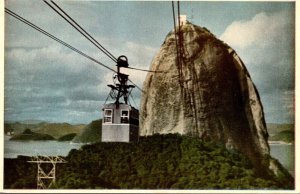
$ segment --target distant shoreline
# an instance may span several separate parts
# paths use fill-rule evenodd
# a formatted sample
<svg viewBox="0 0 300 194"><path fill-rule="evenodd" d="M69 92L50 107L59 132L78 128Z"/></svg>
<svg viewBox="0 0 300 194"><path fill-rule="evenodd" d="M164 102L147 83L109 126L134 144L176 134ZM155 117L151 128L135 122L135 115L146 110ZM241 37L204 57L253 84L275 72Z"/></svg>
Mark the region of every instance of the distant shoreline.
<svg viewBox="0 0 300 194"><path fill-rule="evenodd" d="M269 145L292 145L292 142L278 141L268 141Z"/></svg>
<svg viewBox="0 0 300 194"><path fill-rule="evenodd" d="M269 142L268 140L269 145L292 145L293 143L292 142L278 141L274 141L270 140ZM6 135L4 135L4 140L8 140L13 136ZM83 144L81 143L69 142L71 143L69 144Z"/></svg>

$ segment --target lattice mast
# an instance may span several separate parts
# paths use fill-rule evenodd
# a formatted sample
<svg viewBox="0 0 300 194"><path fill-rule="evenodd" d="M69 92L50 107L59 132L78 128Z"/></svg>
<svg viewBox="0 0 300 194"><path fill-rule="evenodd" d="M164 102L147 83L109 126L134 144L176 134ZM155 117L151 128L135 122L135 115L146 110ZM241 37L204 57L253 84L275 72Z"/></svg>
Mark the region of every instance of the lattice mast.
<svg viewBox="0 0 300 194"><path fill-rule="evenodd" d="M67 161L62 158L58 156L35 156L29 161L26 162L32 163L36 163L37 165L37 189L47 189L49 188L55 183L56 179L56 164L59 163L67 163ZM50 166L50 171L47 172L44 170L42 165L47 165L49 169L49 164Z"/></svg>

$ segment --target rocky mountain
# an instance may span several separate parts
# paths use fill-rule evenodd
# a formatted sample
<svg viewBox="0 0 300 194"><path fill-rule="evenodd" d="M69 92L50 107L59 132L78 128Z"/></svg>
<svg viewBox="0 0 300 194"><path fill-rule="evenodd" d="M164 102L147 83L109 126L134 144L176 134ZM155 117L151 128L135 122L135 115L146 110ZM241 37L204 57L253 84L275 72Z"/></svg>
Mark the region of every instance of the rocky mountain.
<svg viewBox="0 0 300 194"><path fill-rule="evenodd" d="M256 168L258 172L265 173L266 169L271 170L277 176L286 176L287 180L291 180L290 175L280 167L281 165L275 160L271 158L269 153L268 136L264 115L263 108L258 92L244 64L235 51L225 43L218 39L210 32L207 29L188 23L182 27L180 32L181 42L175 37L175 32L173 31L168 34L158 53L153 60L150 69L153 71L162 71L165 73L149 73L144 81L142 98L140 108L140 123L141 135L148 136L146 135L173 133L185 134L198 137L203 140L224 144L229 149L235 149L245 154L251 161ZM178 62L177 57L176 45L184 45L178 55L181 56L181 62Z"/></svg>

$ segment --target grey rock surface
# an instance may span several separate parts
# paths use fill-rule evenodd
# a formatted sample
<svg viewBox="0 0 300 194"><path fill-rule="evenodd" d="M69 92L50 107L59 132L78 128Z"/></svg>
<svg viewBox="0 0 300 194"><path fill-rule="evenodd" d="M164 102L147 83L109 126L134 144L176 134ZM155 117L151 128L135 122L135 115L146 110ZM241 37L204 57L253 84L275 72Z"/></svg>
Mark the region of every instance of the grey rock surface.
<svg viewBox="0 0 300 194"><path fill-rule="evenodd" d="M269 155L268 134L266 126L262 104L257 90L244 64L235 51L226 44L217 38L206 29L188 23L181 28L184 48L182 66L178 65L176 47L175 32L171 31L167 36L158 53L153 60L150 69L154 71L165 71L165 73L148 73L143 86L144 93L142 95L140 110L140 125L141 135L151 135L157 133L176 133L197 136L204 140L213 141L224 144L229 149L236 149L244 153L249 157L255 166L262 169L270 166ZM272 162L271 170L276 168Z"/></svg>

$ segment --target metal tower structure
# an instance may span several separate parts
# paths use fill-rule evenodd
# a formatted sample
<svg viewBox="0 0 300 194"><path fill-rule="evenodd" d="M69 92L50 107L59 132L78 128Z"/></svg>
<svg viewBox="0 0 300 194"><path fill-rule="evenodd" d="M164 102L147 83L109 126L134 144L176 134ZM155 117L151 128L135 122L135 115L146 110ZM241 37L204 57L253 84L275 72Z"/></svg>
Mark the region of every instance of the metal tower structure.
<svg viewBox="0 0 300 194"><path fill-rule="evenodd" d="M37 189L47 189L51 187L55 182L56 178L56 164L59 163L67 163L67 161L62 158L58 156L35 156L29 161L26 162L32 163L36 163L37 165ZM48 168L47 172L46 170L45 172L45 168ZM49 169L50 167L50 171Z"/></svg>

